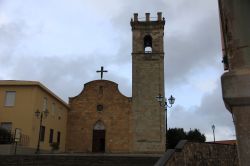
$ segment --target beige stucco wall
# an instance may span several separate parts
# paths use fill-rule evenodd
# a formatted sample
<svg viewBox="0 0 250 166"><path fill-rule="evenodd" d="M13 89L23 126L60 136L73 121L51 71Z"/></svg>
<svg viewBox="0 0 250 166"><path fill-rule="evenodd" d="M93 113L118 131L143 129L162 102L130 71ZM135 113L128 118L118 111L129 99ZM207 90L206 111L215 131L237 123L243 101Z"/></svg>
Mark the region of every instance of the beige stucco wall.
<svg viewBox="0 0 250 166"><path fill-rule="evenodd" d="M57 141L57 133L59 130L61 134L60 145L60 151L65 151L66 126L67 122L67 115L68 109L67 105L58 100L58 98L53 95L47 90L40 86L40 83L34 82L33 86L29 81L28 85L21 81L18 81L13 84L11 81L11 85L6 85L9 83L1 81L0 84L0 122L12 122L12 132L14 132L15 128L20 128L23 134L27 136L29 142L25 146L35 149L37 147L39 132L39 126L40 120L34 115L37 110L41 111L43 108L44 97L46 97L48 102L48 106L49 116L43 119L43 126L45 126L45 137L44 142L40 142L40 149L45 150L50 150L49 135L50 129L54 129L53 143ZM8 107L4 106L5 99L5 95L6 91L16 91L15 107ZM55 103L56 109L54 115L52 112L52 103ZM60 115L60 120L58 119Z"/></svg>
<svg viewBox="0 0 250 166"><path fill-rule="evenodd" d="M30 87L10 86L0 86L0 123L3 122L12 122L12 131L14 132L15 128L18 128L22 129L22 134L30 136L32 135L31 131L32 127L32 110L34 106L35 97L33 92L35 91L35 87ZM15 106L11 107L8 107L4 106L5 100L5 95L6 91L16 91L16 93ZM31 140L33 139L29 137L30 141ZM31 146L30 143L29 146Z"/></svg>

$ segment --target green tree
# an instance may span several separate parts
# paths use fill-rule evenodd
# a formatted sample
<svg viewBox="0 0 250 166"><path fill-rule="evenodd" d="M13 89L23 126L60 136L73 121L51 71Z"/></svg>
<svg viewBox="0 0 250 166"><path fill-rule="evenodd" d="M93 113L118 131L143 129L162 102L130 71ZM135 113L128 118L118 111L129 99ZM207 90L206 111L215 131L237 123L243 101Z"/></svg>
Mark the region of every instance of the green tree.
<svg viewBox="0 0 250 166"><path fill-rule="evenodd" d="M185 132L183 128L170 128L167 132L167 139L168 147L169 149L173 149L178 143L181 140L187 140L195 142L205 142L206 140L206 138L204 134L201 134L199 130L197 129L191 130L187 132Z"/></svg>
<svg viewBox="0 0 250 166"><path fill-rule="evenodd" d="M168 147L169 149L173 149L177 144L180 140L186 139L186 134L183 129L184 128L170 128L167 132L167 139Z"/></svg>
<svg viewBox="0 0 250 166"><path fill-rule="evenodd" d="M193 129L195 130L189 130L191 131L187 132L187 138L186 136L187 140L195 142L205 142L206 140L206 138L204 134L201 134L199 130L197 129Z"/></svg>

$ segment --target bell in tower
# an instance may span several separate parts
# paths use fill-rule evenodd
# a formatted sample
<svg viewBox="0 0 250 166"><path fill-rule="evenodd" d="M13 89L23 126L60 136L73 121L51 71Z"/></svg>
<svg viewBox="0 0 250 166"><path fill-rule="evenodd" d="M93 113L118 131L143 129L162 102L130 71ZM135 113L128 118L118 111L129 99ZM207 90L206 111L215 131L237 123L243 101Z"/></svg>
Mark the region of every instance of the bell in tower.
<svg viewBox="0 0 250 166"><path fill-rule="evenodd" d="M152 37L150 35L146 35L144 38L144 49L145 53L152 53Z"/></svg>

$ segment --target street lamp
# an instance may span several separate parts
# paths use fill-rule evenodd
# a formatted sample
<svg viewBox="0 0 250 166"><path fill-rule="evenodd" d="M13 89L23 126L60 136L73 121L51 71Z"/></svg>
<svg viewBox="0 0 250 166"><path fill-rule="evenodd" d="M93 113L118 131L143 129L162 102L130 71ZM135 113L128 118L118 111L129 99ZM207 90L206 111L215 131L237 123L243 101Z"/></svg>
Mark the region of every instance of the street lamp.
<svg viewBox="0 0 250 166"><path fill-rule="evenodd" d="M159 103L161 107L164 107L165 113L165 130L166 136L167 134L167 108L171 108L175 101L175 98L171 95L168 99L168 103L165 97L161 96L161 94L159 94L156 98ZM166 138L165 147L165 151L167 151L167 136L165 138ZM170 105L167 104L169 103Z"/></svg>
<svg viewBox="0 0 250 166"><path fill-rule="evenodd" d="M214 129L215 131L215 125L213 123L212 127L213 133L214 141L215 143L215 134Z"/></svg>
<svg viewBox="0 0 250 166"><path fill-rule="evenodd" d="M48 117L49 112L46 108L45 110L41 112L38 110L35 112L35 116L39 119L40 118L39 130L39 134L37 148L35 153L38 154L39 154L40 150L40 144L41 134L41 130L43 118L44 115L46 119L47 115Z"/></svg>
<svg viewBox="0 0 250 166"><path fill-rule="evenodd" d="M166 98L165 98L159 94L160 95L156 97L157 100L163 108L164 106L166 111L168 109L166 108L171 108L175 101L175 99L172 95L168 98L168 102L166 101ZM168 103L169 102L170 105L168 105Z"/></svg>

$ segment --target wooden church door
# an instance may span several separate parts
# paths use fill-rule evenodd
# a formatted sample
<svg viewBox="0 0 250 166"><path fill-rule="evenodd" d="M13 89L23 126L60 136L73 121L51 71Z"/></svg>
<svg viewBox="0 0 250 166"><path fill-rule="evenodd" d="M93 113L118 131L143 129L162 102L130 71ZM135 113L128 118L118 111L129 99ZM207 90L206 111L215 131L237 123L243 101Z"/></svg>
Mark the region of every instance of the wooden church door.
<svg viewBox="0 0 250 166"><path fill-rule="evenodd" d="M105 151L105 129L104 124L100 121L98 121L95 125L93 129L93 133L92 148L92 152L100 153L104 153Z"/></svg>

